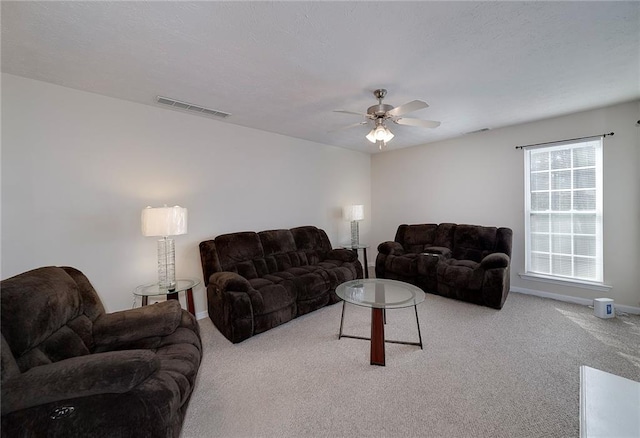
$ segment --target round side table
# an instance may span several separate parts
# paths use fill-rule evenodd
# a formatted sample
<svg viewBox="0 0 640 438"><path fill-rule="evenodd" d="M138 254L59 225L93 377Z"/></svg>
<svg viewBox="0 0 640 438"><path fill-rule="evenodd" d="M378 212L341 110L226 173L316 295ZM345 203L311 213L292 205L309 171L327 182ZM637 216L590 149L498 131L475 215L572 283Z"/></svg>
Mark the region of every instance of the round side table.
<svg viewBox="0 0 640 438"><path fill-rule="evenodd" d="M142 305L144 306L148 304L148 298L151 296L167 296L167 299L179 300L179 292L185 292L187 301L187 309L191 314L195 315L193 295L192 289L200 283L200 281L196 279L177 279L175 288L173 290L169 290L165 287L160 287L159 283L152 283L138 286L133 292L134 296L138 296L142 297Z"/></svg>

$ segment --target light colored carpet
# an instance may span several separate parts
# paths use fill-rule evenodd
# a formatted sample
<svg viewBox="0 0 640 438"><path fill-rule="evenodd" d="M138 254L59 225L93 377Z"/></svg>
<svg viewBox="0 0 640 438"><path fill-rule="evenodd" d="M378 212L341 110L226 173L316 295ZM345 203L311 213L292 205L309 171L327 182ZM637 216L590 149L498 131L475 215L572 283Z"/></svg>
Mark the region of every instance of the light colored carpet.
<svg viewBox="0 0 640 438"><path fill-rule="evenodd" d="M215 328L208 318L200 321L203 341L204 357L183 427L182 437L508 437L577 437L579 433L579 366L586 365L640 382L640 317L633 315L604 320L595 317L589 307L512 293L501 311L427 294L426 301L418 306L424 348L386 343L386 367L369 366L369 341L337 338L342 304L336 304L304 316L236 345L229 343ZM386 339L418 341L414 312L411 308L387 311ZM344 333L368 336L370 331L370 309L347 305Z"/></svg>

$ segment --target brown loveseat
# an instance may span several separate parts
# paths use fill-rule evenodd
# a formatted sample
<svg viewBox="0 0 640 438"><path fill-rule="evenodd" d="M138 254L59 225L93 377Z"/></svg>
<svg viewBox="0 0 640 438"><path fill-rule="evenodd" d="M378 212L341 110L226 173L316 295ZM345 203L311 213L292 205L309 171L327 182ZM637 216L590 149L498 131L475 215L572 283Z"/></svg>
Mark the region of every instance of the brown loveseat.
<svg viewBox="0 0 640 438"><path fill-rule="evenodd" d="M2 372L1 379L2 437L178 437L199 366L202 352L198 326L194 317L173 300L139 308L107 314L90 281L79 270L69 267L43 267L1 281Z"/></svg>
<svg viewBox="0 0 640 438"><path fill-rule="evenodd" d="M444 223L436 224L399 225L394 242L389 241L379 244L375 270L377 277L405 281L416 285L427 292L491 307L501 309L508 295L510 286L510 262L512 242L512 230L508 228L500 228L461 224Z"/></svg>
<svg viewBox="0 0 640 438"><path fill-rule="evenodd" d="M207 290L209 316L221 333L234 344L338 300L335 289L340 283L362 277L363 269L354 252L346 249L333 249L325 232L313 226L305 226L287 230L274 230L258 232L241 232L221 235L212 240L200 242L200 251L204 280Z"/></svg>

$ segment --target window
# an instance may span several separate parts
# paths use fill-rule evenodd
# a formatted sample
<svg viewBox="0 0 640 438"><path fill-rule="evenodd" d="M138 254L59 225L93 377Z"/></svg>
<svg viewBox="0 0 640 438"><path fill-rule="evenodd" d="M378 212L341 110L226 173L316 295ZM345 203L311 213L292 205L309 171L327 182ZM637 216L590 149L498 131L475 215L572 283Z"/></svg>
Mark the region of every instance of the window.
<svg viewBox="0 0 640 438"><path fill-rule="evenodd" d="M602 194L602 137L597 137L586 140L559 143L525 150L525 259L526 273L574 281L603 283Z"/></svg>

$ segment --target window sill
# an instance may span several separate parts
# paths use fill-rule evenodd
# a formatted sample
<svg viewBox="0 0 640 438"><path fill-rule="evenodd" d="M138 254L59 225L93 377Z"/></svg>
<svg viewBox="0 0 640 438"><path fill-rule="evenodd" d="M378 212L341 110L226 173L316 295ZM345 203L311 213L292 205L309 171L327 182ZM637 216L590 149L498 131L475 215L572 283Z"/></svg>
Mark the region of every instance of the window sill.
<svg viewBox="0 0 640 438"><path fill-rule="evenodd" d="M519 273L520 278L527 280L544 282L558 285L574 287L599 291L602 292L609 292L613 287L602 283L591 282L572 279L566 279L559 277L555 277L532 273Z"/></svg>

